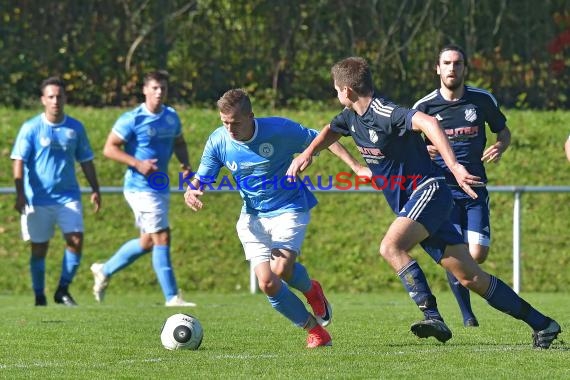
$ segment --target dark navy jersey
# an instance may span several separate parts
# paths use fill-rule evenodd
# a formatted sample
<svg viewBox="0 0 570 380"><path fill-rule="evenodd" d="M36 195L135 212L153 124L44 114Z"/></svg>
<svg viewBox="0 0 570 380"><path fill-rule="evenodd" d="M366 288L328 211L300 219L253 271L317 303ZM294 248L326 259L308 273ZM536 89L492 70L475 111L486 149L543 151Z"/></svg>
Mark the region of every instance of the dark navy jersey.
<svg viewBox="0 0 570 380"><path fill-rule="evenodd" d="M488 124L492 132L497 133L506 128L506 119L501 111L495 98L487 91L465 85L464 95L456 101L449 101L443 98L439 90L435 90L418 101L413 108L428 114L437 118L449 139L458 161L472 174L480 177L483 182L487 181L484 165L481 160L486 144L485 124ZM457 185L455 178L447 168L442 158L438 156L435 160L436 164L445 169L447 182L451 185Z"/></svg>
<svg viewBox="0 0 570 380"><path fill-rule="evenodd" d="M330 122L331 130L345 136L352 135L357 147L373 174L376 187L382 189L387 201L394 212L398 213L407 201L414 190L427 181L436 177L443 178L443 172L432 161L428 155L426 145L420 133L414 132L411 125L411 119L417 111L404 108L375 96L365 113L361 116L347 107Z"/></svg>

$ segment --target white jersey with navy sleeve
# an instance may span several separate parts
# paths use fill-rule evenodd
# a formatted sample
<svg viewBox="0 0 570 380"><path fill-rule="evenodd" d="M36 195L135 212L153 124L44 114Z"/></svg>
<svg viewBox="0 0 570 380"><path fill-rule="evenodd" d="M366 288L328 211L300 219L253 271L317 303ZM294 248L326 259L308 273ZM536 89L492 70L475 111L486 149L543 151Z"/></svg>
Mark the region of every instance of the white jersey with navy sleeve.
<svg viewBox="0 0 570 380"><path fill-rule="evenodd" d="M44 206L51 205L59 205L74 201L80 201L80 190L76 175L75 161L82 162L93 160L94 156L84 126L78 120L66 115L61 123L57 124L50 123L43 113L23 123L21 128L14 144L11 154L11 159L22 160L24 164L24 188L27 201L30 205Z"/></svg>
<svg viewBox="0 0 570 380"><path fill-rule="evenodd" d="M232 138L224 127L220 127L211 134L206 144L196 176L204 185L216 182L220 169L224 166L230 170L244 202L242 212L263 217L270 217L287 212L301 212L308 211L317 204L317 200L301 180L293 183L287 181L286 172L295 154L303 151L319 133L315 130L306 128L291 120L279 117L254 118L254 133L250 141L238 141ZM231 183L226 179L222 179L219 183Z"/></svg>
<svg viewBox="0 0 570 380"><path fill-rule="evenodd" d="M181 135L181 124L177 113L172 107L164 106L159 114L152 114L143 103L136 108L121 115L114 125L112 131L124 141L124 151L139 160L152 159L157 159L158 170L167 174L169 162L173 152L175 138ZM150 186L146 177L133 167L129 167L124 177L124 190L129 191L158 192L169 192L169 187L158 190Z"/></svg>

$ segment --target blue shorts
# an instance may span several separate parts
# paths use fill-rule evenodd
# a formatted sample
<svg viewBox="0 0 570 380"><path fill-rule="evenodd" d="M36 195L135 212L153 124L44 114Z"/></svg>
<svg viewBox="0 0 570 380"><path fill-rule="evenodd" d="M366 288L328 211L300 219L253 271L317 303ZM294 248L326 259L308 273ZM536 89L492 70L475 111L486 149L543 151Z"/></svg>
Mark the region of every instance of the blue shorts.
<svg viewBox="0 0 570 380"><path fill-rule="evenodd" d="M477 244L488 247L490 244L491 235L490 224L490 217L489 196L486 187L481 187L473 188L478 195L478 199L473 199L466 194L463 190L455 186L450 186L455 205L452 211L451 220L454 225L463 236L465 243Z"/></svg>
<svg viewBox="0 0 570 380"><path fill-rule="evenodd" d="M397 216L409 218L423 225L429 233L429 237L419 243L422 247L436 263L439 263L443 256L445 250L448 245L464 244L463 238L455 228L449 218L451 214L453 206L453 198L449 188L443 179L435 179L427 181L421 185L412 193L410 198Z"/></svg>

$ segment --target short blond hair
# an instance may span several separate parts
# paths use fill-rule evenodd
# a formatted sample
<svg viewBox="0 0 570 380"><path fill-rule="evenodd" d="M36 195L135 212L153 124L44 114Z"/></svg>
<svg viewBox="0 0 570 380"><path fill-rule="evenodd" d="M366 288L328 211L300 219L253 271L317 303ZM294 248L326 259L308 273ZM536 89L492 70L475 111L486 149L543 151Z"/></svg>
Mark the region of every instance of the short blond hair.
<svg viewBox="0 0 570 380"><path fill-rule="evenodd" d="M246 91L242 89L232 89L227 91L221 96L217 102L217 105L220 112L225 114L233 112L238 111L242 114L248 114L252 113L252 105L249 97Z"/></svg>

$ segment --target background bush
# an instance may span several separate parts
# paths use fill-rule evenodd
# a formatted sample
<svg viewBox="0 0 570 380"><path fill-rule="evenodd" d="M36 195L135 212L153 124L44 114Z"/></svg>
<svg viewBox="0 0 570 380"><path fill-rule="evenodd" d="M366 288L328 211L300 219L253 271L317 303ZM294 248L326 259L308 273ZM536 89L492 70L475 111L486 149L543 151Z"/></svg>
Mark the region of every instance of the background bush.
<svg viewBox="0 0 570 380"><path fill-rule="evenodd" d="M171 102L183 104L210 104L230 87L244 87L255 97L258 105L304 108L306 99L326 103L334 98L328 69L336 61L349 55L361 55L368 59L375 73L376 84L397 102L411 105L436 83L434 68L437 53L442 45L452 42L464 46L471 59L470 79L473 83L493 91L500 102L509 107L550 109L569 108L570 78L570 13L567 0L543 0L539 5L533 0L399 0L365 1L321 0L316 1L228 0L94 0L76 1L4 0L0 6L0 104L17 107L35 104L39 82L48 75L60 75L67 80L71 104L92 106L122 106L136 103L142 75L146 71L157 68L166 69L172 74Z"/></svg>

